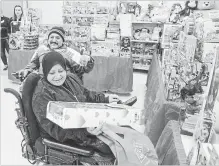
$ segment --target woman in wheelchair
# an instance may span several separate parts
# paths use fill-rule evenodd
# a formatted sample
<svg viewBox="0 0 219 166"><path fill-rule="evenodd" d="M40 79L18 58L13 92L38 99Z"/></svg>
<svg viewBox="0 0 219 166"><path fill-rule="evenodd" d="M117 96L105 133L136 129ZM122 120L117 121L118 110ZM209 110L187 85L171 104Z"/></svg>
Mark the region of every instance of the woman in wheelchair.
<svg viewBox="0 0 219 166"><path fill-rule="evenodd" d="M91 147L103 153L108 154L112 154L110 148L97 138L95 135L99 134L98 128L94 129L95 130L82 128L78 129L63 129L57 125L46 118L46 111L47 105L49 101L55 101L78 102L83 102L106 103L116 102L120 100L117 95L109 95L107 98L104 94L90 91L83 87L81 80L77 76L73 74L67 75L66 70L66 65L65 60L61 54L57 52L48 52L45 56L42 62L43 72L44 77L39 80L35 89L32 100L32 105L33 111L36 117L40 127L40 131L41 137L46 138L53 138L58 141L63 142L67 142L71 141L82 146Z"/></svg>

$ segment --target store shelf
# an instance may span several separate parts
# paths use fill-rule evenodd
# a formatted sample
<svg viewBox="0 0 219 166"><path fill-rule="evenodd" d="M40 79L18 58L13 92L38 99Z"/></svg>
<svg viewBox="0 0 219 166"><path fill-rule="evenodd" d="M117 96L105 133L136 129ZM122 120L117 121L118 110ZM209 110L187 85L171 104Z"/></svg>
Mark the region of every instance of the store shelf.
<svg viewBox="0 0 219 166"><path fill-rule="evenodd" d="M100 16L100 17L109 15L107 14L63 14L63 16L67 16L76 17L96 17Z"/></svg>
<svg viewBox="0 0 219 166"><path fill-rule="evenodd" d="M142 70L148 71L149 69L149 65L145 66L141 66L135 65L133 63L133 69Z"/></svg>
<svg viewBox="0 0 219 166"><path fill-rule="evenodd" d="M163 24L160 22L154 22L140 21L133 21L132 24Z"/></svg>
<svg viewBox="0 0 219 166"><path fill-rule="evenodd" d="M151 43L158 44L158 41L152 41L138 40L131 40L131 42L135 42L146 43Z"/></svg>
<svg viewBox="0 0 219 166"><path fill-rule="evenodd" d="M148 59L152 59L153 56L151 55L142 55L136 54L132 54L132 57L137 58L143 58Z"/></svg>

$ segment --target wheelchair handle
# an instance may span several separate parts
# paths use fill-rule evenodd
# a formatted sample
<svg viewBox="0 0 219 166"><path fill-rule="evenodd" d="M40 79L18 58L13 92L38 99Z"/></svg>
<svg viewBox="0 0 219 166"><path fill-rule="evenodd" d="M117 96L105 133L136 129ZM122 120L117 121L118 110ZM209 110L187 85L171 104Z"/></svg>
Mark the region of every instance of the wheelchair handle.
<svg viewBox="0 0 219 166"><path fill-rule="evenodd" d="M22 103L21 97L19 93L15 90L10 88L5 88L4 91L6 93L10 93L14 95L17 99L19 103Z"/></svg>
<svg viewBox="0 0 219 166"><path fill-rule="evenodd" d="M23 81L25 78L21 76L20 77L18 72L14 72L10 74L13 76L14 76L14 77L22 82L23 82Z"/></svg>

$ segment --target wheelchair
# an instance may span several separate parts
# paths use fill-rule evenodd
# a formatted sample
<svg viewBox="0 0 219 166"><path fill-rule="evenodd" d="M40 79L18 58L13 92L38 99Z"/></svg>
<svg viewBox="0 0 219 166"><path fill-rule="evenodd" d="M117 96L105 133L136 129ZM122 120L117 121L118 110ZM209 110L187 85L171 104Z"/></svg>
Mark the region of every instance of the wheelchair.
<svg viewBox="0 0 219 166"><path fill-rule="evenodd" d="M87 147L83 147L78 145L57 142L56 140L52 139L45 138L41 138L38 123L32 109L32 96L35 88L40 78L38 74L34 73L30 73L23 83L23 89L20 95L16 90L8 88L4 88L4 92L13 94L17 99L15 111L17 112L17 119L15 123L17 127L21 131L23 138L21 143L22 151L22 156L28 160L32 164L37 165L41 164L70 165L111 165L116 164L116 159L111 155L107 155L93 149Z"/></svg>

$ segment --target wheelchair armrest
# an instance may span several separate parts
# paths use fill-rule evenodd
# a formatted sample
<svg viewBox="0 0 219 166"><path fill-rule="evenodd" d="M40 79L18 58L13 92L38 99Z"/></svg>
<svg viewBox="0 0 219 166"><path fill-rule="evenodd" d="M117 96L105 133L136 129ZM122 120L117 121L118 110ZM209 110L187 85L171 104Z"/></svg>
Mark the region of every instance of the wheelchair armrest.
<svg viewBox="0 0 219 166"><path fill-rule="evenodd" d="M85 156L90 156L94 154L94 151L90 149L82 147L72 146L56 142L44 138L43 140L42 138L42 143L45 145L49 147L53 147L52 148L61 150L74 153L77 154Z"/></svg>

